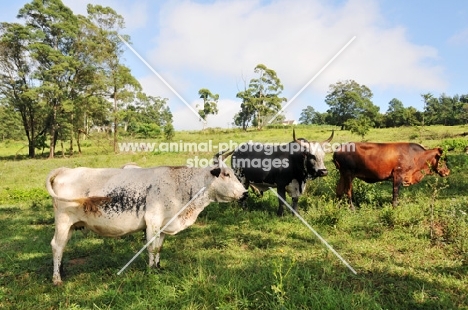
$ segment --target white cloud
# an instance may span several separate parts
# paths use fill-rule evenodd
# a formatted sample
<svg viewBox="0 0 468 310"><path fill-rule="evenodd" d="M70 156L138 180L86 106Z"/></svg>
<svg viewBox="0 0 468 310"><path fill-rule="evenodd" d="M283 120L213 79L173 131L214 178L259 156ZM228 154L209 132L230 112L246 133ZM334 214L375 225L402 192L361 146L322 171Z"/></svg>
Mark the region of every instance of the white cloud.
<svg viewBox="0 0 468 310"><path fill-rule="evenodd" d="M137 1L131 2L131 5L127 5L129 4L124 1L114 0L94 0L92 4L95 5L100 5L106 7L110 7L114 9L116 13L122 15L125 21L125 26L127 31L129 31L144 27L148 20L148 1ZM87 5L91 2L88 0L63 0L63 3L71 9L72 9L75 14L87 15Z"/></svg>
<svg viewBox="0 0 468 310"><path fill-rule="evenodd" d="M437 49L427 46L419 46L408 41L404 27L385 27L385 20L379 10L377 2L372 0L351 0L340 6L332 6L321 1L294 1L278 0L265 4L261 1L220 1L201 4L189 1L173 3L165 7L160 21L156 47L150 55L152 62L164 64L165 70L182 75L199 71L206 75L240 77L243 71L249 74L258 63L262 63L275 70L287 89L299 89L326 64L344 44L354 36L358 37L315 82L310 85L310 89L322 92L327 90L329 85L345 79L355 79L358 83L382 88L393 87L440 90L445 87L442 68L431 63L437 59Z"/></svg>
<svg viewBox="0 0 468 310"><path fill-rule="evenodd" d="M220 95L220 115L208 117L208 127L226 127L238 111L240 103L235 99L235 95L243 86L243 80L248 81L254 76L253 69L259 62L276 71L285 88L283 95L290 99L355 35L356 39L286 110L286 118L291 119L306 105L321 105L330 85L340 80L352 79L373 89L384 90L423 92L429 90L433 92L442 91L446 88L446 78L444 70L439 64L437 48L411 43L404 26L390 26L380 9L378 0L349 0L338 4L316 0L287 0L265 1L259 0L211 1L203 3L191 0L169 1L158 4L160 11L154 11L155 7L147 1L129 3L121 0L96 0L95 3L111 7L124 16L128 30L132 30L133 46L178 93L184 100L194 107L198 98L196 94L200 88L208 88ZM175 94L155 76L140 78L146 93L169 98L169 105L174 115L176 129L194 129L202 127L194 115ZM77 13L85 14L86 0L73 1L64 0ZM452 39L460 41L466 36L462 31ZM153 42L155 43L153 50L142 50ZM149 70L143 72L152 75Z"/></svg>
<svg viewBox="0 0 468 310"><path fill-rule="evenodd" d="M448 42L455 45L468 45L468 28L466 28L459 31L453 35L448 39Z"/></svg>

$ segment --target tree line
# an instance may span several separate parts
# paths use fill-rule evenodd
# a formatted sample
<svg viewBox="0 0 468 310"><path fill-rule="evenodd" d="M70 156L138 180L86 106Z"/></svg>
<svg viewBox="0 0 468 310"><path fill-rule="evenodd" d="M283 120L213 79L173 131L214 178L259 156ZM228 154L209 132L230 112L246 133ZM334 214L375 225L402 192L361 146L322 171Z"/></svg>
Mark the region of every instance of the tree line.
<svg viewBox="0 0 468 310"><path fill-rule="evenodd" d="M325 124L338 126L343 130L349 130L363 137L372 128L429 125L459 125L468 123L468 94L449 96L443 93L437 98L431 93L420 94L425 105L422 112L411 106L405 107L401 101L396 98L390 100L387 111L381 114L380 107L372 102L373 94L369 87L360 84L353 80L343 80L331 85L324 101L330 108L324 113L316 111L311 105L304 108L300 114L299 123L308 125L313 124L321 125ZM260 129L269 123L276 124L282 122L285 117L280 113L282 104L288 100L280 95L284 88L275 71L259 63L253 70L258 76L251 79L249 83L244 85L244 90L238 92L236 97L242 99L240 111L235 115L233 124L245 130L252 126Z"/></svg>
<svg viewBox="0 0 468 310"><path fill-rule="evenodd" d="M420 94L425 105L423 111L419 111L415 108L411 106L405 107L401 101L394 97L388 104L388 110L384 113L380 113L380 108L372 103L373 93L367 86L358 84L355 80L347 80L345 81L340 81L330 86L325 102L330 108L324 113L317 112L311 105L302 110L299 121L302 124L327 124L339 126L343 129L347 129L360 135L364 136L370 128L398 127L403 126L434 125L447 125L447 126L464 124L468 123L468 94L449 96L443 93L437 98L431 93Z"/></svg>
<svg viewBox="0 0 468 310"><path fill-rule="evenodd" d="M119 129L140 134L147 133L173 135L172 116L165 98L149 96L144 93L140 84L123 63L124 41L129 42L129 36L121 33L124 28L124 19L111 8L88 4L87 9L87 16L76 15L59 0L34 0L20 9L17 16L23 23L0 23L0 116L2 120L0 126L1 138L17 138L27 136L29 157L34 158L37 149L49 147L49 158L53 158L57 141L68 141L72 153L75 138L80 152L79 136L86 135L93 126L106 127L113 133L114 147L115 151Z"/></svg>

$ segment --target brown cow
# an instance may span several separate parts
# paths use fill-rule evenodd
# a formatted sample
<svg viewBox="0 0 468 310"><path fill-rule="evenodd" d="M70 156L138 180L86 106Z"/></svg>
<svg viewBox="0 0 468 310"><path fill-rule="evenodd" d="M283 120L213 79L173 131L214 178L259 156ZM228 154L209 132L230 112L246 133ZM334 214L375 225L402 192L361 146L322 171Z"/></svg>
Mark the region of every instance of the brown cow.
<svg viewBox="0 0 468 310"><path fill-rule="evenodd" d="M336 193L339 198L346 194L349 199L350 207L354 209L352 201L352 181L356 177L368 183L373 183L385 180L393 180L393 196L392 203L394 207L397 205L399 186L408 186L420 182L425 175L436 172L443 177L448 176L450 173L445 160L440 160L444 151L440 148L436 148L427 150L419 144L402 142L400 143L353 143L343 144L333 155L333 161L336 167L340 172L340 178L337 186Z"/></svg>

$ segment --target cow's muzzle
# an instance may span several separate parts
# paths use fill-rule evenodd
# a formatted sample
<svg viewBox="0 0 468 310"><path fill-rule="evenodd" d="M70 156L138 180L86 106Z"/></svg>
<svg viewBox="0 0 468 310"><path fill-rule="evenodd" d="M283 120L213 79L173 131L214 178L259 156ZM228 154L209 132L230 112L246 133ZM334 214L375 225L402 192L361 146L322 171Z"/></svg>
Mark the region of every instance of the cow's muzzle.
<svg viewBox="0 0 468 310"><path fill-rule="evenodd" d="M326 169L321 169L317 171L317 176L321 177L329 175L328 174L328 170Z"/></svg>
<svg viewBox="0 0 468 310"><path fill-rule="evenodd" d="M309 174L308 178L310 179L314 179L318 177L323 177L328 175L328 170L326 169L320 169L314 172L316 173L313 174Z"/></svg>
<svg viewBox="0 0 468 310"><path fill-rule="evenodd" d="M241 201L241 202L246 200L248 197L248 190L247 190L240 196L239 201Z"/></svg>
<svg viewBox="0 0 468 310"><path fill-rule="evenodd" d="M438 169L437 172L441 177L445 177L449 175L450 174L450 170L447 168L441 168L443 169Z"/></svg>

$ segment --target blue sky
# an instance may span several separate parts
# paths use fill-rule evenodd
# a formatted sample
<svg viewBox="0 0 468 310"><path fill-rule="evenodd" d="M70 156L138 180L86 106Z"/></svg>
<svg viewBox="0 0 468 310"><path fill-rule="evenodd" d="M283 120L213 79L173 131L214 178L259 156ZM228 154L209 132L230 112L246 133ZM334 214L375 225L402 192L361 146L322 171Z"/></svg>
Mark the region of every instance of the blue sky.
<svg viewBox="0 0 468 310"><path fill-rule="evenodd" d="M65 0L65 4L78 14L86 14L86 4L91 3L112 7L126 19L125 34L131 35L133 48L180 96L175 95L130 49L125 53L125 61L142 85L147 94L168 98L176 130L201 129L202 125L185 103L194 107L201 102L198 97L198 90L205 87L220 95L218 115L208 117L208 127L231 127L234 114L239 111L240 102L235 96L254 75L253 68L261 63L276 71L285 88L283 94L287 99L295 98L285 110L286 118L298 120L302 109L309 105L324 113L328 108L324 100L330 85L340 81L351 79L370 88L374 94L373 101L384 113L393 97L401 100L405 106L412 106L421 111L423 107L421 94L430 92L437 97L443 93L452 96L456 94L468 94L468 2L461 0L431 1L413 0L371 0L327 1L323 0L231 1L185 1ZM17 11L28 1L9 1L2 4L1 21L16 22ZM335 55L336 57L317 77L316 75ZM336 55L354 36L355 38L337 57ZM315 75L316 77L303 91L298 93Z"/></svg>

